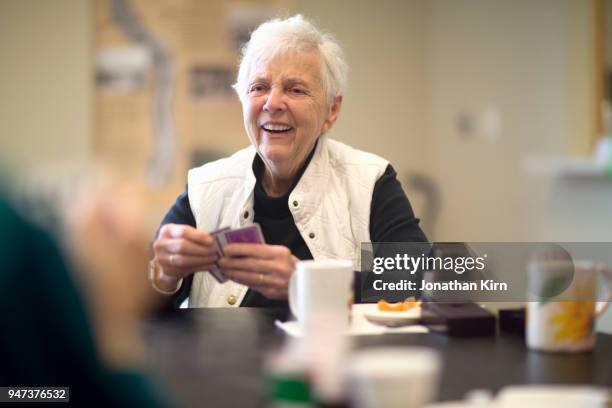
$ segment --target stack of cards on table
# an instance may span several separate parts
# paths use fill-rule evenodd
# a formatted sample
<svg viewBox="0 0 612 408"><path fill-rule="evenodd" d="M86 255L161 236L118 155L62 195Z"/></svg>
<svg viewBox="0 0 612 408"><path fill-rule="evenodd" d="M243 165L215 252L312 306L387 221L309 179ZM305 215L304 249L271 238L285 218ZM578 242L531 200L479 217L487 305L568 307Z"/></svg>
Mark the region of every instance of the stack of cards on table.
<svg viewBox="0 0 612 408"><path fill-rule="evenodd" d="M213 237L218 257L224 256L223 248L230 243L265 243L259 224L255 223L248 226L235 229L230 229L228 226L212 232L210 233ZM218 267L214 265L209 271L214 278L220 283L227 281L227 279Z"/></svg>

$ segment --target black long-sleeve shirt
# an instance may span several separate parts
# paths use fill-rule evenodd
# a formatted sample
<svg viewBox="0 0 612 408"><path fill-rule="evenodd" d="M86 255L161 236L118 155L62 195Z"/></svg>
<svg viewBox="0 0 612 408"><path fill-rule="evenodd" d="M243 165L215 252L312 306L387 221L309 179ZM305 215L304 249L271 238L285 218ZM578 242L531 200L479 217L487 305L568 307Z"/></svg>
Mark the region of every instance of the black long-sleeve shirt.
<svg viewBox="0 0 612 408"><path fill-rule="evenodd" d="M372 197L370 215L370 237L372 242L427 242L427 238L419 226L419 221L415 216L409 201L397 179L397 173L389 163L384 173L375 184ZM254 194L254 221L260 224L266 243L287 246L299 260L313 259L312 255L296 226L289 208L288 198L311 160L314 149L296 176L294 183L286 194L280 197L269 197L262 186L263 162L257 154L253 163L253 171L257 179ZM167 223L184 224L196 227L196 223L188 199L187 187L162 220L162 225ZM286 307L287 302L269 299L257 292L249 289L240 306L257 307ZM182 287L173 297L173 303L176 308L189 296L193 279L192 275L183 281Z"/></svg>

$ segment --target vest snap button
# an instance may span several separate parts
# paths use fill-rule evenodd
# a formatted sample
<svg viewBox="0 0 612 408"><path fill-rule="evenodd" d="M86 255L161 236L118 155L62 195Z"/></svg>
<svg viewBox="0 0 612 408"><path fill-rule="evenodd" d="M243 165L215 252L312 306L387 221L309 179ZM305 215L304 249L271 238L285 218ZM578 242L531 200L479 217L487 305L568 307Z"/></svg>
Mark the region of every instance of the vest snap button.
<svg viewBox="0 0 612 408"><path fill-rule="evenodd" d="M309 238L314 239L315 238L315 234L312 232L309 234Z"/></svg>
<svg viewBox="0 0 612 408"><path fill-rule="evenodd" d="M249 216L249 211L245 211L244 216L243 214L244 219L247 219Z"/></svg>
<svg viewBox="0 0 612 408"><path fill-rule="evenodd" d="M293 201L293 206L296 207L298 206L298 201Z"/></svg>

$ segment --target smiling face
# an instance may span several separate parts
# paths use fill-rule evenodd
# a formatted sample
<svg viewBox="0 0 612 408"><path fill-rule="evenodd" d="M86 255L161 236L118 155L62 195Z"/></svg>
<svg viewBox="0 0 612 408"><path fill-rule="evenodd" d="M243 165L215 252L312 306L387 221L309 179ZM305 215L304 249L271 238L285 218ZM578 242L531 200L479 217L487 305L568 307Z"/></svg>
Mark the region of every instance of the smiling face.
<svg viewBox="0 0 612 408"><path fill-rule="evenodd" d="M326 97L321 75L321 61L317 52L300 52L289 50L280 53L269 59L255 65L248 76L246 94L242 98L244 125L251 143L256 149L266 165L266 175L281 179L292 178L304 162L319 136L329 130L335 121L340 110L341 98L337 96L330 107L326 102Z"/></svg>

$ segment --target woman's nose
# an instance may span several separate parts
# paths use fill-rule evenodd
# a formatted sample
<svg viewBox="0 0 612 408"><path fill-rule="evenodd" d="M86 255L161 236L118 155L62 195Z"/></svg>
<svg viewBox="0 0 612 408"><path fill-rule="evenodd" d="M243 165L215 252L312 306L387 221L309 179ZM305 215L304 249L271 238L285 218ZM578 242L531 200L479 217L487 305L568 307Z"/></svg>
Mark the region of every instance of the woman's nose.
<svg viewBox="0 0 612 408"><path fill-rule="evenodd" d="M264 105L263 109L268 112L273 112L282 111L286 109L283 93L279 90L275 88L272 88L269 93L265 104Z"/></svg>

